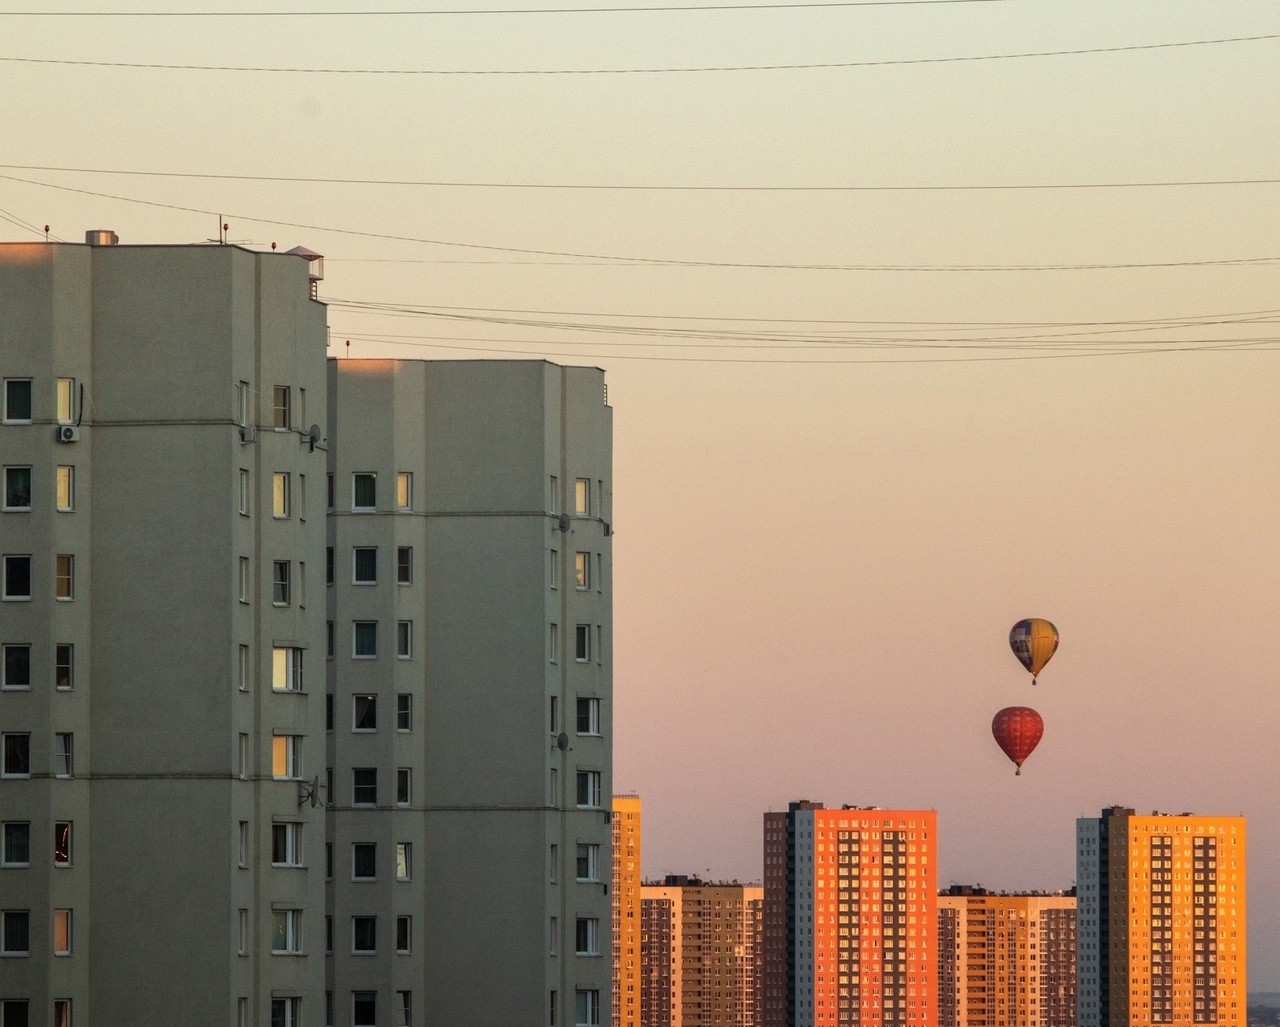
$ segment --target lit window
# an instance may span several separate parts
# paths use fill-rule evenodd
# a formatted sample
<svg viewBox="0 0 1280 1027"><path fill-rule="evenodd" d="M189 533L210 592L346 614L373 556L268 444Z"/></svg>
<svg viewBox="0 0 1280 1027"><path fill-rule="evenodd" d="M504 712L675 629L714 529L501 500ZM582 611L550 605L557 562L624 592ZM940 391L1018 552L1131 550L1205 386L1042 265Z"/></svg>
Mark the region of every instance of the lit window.
<svg viewBox="0 0 1280 1027"><path fill-rule="evenodd" d="M26 910L2 910L0 914L0 955L21 956L29 956L30 932L30 912Z"/></svg>
<svg viewBox="0 0 1280 1027"><path fill-rule="evenodd" d="M411 879L412 848L411 843L399 842L396 845L396 880L401 881L407 881Z"/></svg>
<svg viewBox="0 0 1280 1027"><path fill-rule="evenodd" d="M374 585L377 581L377 548L370 548L359 547L354 549L353 574L353 583L357 585Z"/></svg>
<svg viewBox="0 0 1280 1027"><path fill-rule="evenodd" d="M273 473L272 478L273 500L273 517L280 519L288 518L290 513L290 475L286 473Z"/></svg>
<svg viewBox="0 0 1280 1027"><path fill-rule="evenodd" d="M582 591L590 588L590 552L576 552L575 557L575 586Z"/></svg>
<svg viewBox="0 0 1280 1027"><path fill-rule="evenodd" d="M398 693L397 698L397 731L409 732L412 728L412 693Z"/></svg>
<svg viewBox="0 0 1280 1027"><path fill-rule="evenodd" d="M290 998L273 998L271 1009L271 1027L298 1027L301 1023L300 1013L301 999L296 997ZM296 951L301 952L301 943L299 934L299 947ZM301 911L291 911L297 913L300 922Z"/></svg>
<svg viewBox="0 0 1280 1027"><path fill-rule="evenodd" d="M396 790L397 794L397 804L401 806L411 806L411 789L412 773L411 768L397 768Z"/></svg>
<svg viewBox="0 0 1280 1027"><path fill-rule="evenodd" d="M53 1027L72 1027L71 1018L71 999L54 999L54 1012Z"/></svg>
<svg viewBox="0 0 1280 1027"><path fill-rule="evenodd" d="M581 735L601 735L601 725L600 720L601 702L599 698L578 698L576 711L577 733Z"/></svg>
<svg viewBox="0 0 1280 1027"><path fill-rule="evenodd" d="M69 956L72 951L72 909L54 909L53 951L55 956Z"/></svg>
<svg viewBox="0 0 1280 1027"><path fill-rule="evenodd" d="M74 466L60 465L56 469L56 509L60 512L69 512L74 510L75 501L74 472Z"/></svg>
<svg viewBox="0 0 1280 1027"><path fill-rule="evenodd" d="M54 773L57 778L68 778L73 776L73 733L56 733L54 737Z"/></svg>
<svg viewBox="0 0 1280 1027"><path fill-rule="evenodd" d="M582 515L590 515L590 479L578 478L575 482L575 513Z"/></svg>
<svg viewBox="0 0 1280 1027"><path fill-rule="evenodd" d="M5 466L4 472L3 510L8 511L30 511L32 491L32 470L30 466Z"/></svg>
<svg viewBox="0 0 1280 1027"><path fill-rule="evenodd" d="M600 1027L600 996L598 990L592 989L588 990L577 990L575 997L575 1021L576 1027Z"/></svg>
<svg viewBox="0 0 1280 1027"><path fill-rule="evenodd" d="M70 424L74 422L74 379L68 378L58 378L56 384L56 419L59 424Z"/></svg>
<svg viewBox="0 0 1280 1027"><path fill-rule="evenodd" d="M600 771L578 771L576 777L576 803L579 808L600 808L602 795L601 786L602 775Z"/></svg>
<svg viewBox="0 0 1280 1027"><path fill-rule="evenodd" d="M397 510L408 511L412 509L412 474L408 472L397 472L396 479Z"/></svg>
<svg viewBox="0 0 1280 1027"><path fill-rule="evenodd" d="M4 555L3 560L3 599L10 601L29 601L31 597L31 567L32 559L30 555Z"/></svg>
<svg viewBox="0 0 1280 1027"><path fill-rule="evenodd" d="M289 387L275 386L273 390L273 428L283 430L291 428L291 391Z"/></svg>
<svg viewBox="0 0 1280 1027"><path fill-rule="evenodd" d="M274 823L272 827L272 864L276 866L284 866L297 867L302 866L302 823Z"/></svg>
<svg viewBox="0 0 1280 1027"><path fill-rule="evenodd" d="M272 954L300 954L302 950L302 910L274 910L272 914L273 925L272 942ZM273 1021L275 1012L273 1000Z"/></svg>
<svg viewBox="0 0 1280 1027"><path fill-rule="evenodd" d="M396 950L398 954L408 954L411 950L411 916L398 916L396 923Z"/></svg>
<svg viewBox="0 0 1280 1027"><path fill-rule="evenodd" d="M357 659L372 659L377 657L377 621L355 621L353 625L353 657Z"/></svg>
<svg viewBox="0 0 1280 1027"><path fill-rule="evenodd" d="M352 996L352 1021L353 1027L376 1027L376 991L353 991Z"/></svg>
<svg viewBox="0 0 1280 1027"><path fill-rule="evenodd" d="M353 805L364 806L372 806L377 804L377 769L356 767L353 771Z"/></svg>
<svg viewBox="0 0 1280 1027"><path fill-rule="evenodd" d="M301 736L277 735L272 738L272 771L274 779L302 779Z"/></svg>
<svg viewBox="0 0 1280 1027"><path fill-rule="evenodd" d="M365 694L353 696L353 731L360 732L372 732L377 730L377 699L376 695Z"/></svg>
<svg viewBox="0 0 1280 1027"><path fill-rule="evenodd" d="M55 595L58 600L68 601L74 599L74 557L70 554L57 554L56 561Z"/></svg>
<svg viewBox="0 0 1280 1027"><path fill-rule="evenodd" d="M352 920L352 953L359 955L373 955L376 951L376 917L370 916L354 916Z"/></svg>
<svg viewBox="0 0 1280 1027"><path fill-rule="evenodd" d="M291 566L289 561L273 561L273 605L280 606L286 606L290 604L290 574Z"/></svg>
<svg viewBox="0 0 1280 1027"><path fill-rule="evenodd" d="M27 867L30 863L30 822L5 822L0 828L0 866L9 867Z"/></svg>
<svg viewBox="0 0 1280 1027"><path fill-rule="evenodd" d="M4 379L4 403L3 420L7 423L30 423L32 419L32 379Z"/></svg>
<svg viewBox="0 0 1280 1027"><path fill-rule="evenodd" d="M591 636L590 625L578 624L575 628L575 661L580 662L588 662L590 658L590 648Z"/></svg>
<svg viewBox="0 0 1280 1027"><path fill-rule="evenodd" d="M376 473L353 473L353 501L352 508L354 512L373 512L376 508Z"/></svg>
<svg viewBox="0 0 1280 1027"><path fill-rule="evenodd" d="M599 918L585 917L577 917L575 928L575 955L599 955Z"/></svg>
<svg viewBox="0 0 1280 1027"><path fill-rule="evenodd" d="M29 689L31 681L31 646L23 644L7 644L2 646L2 662L0 662L0 688L18 690Z"/></svg>
<svg viewBox="0 0 1280 1027"><path fill-rule="evenodd" d="M0 776L16 778L26 778L30 776L30 733L7 733L0 736L0 745L3 751L0 767Z"/></svg>
<svg viewBox="0 0 1280 1027"><path fill-rule="evenodd" d="M580 881L599 881L599 844L591 843L578 843L576 859L576 878Z"/></svg>
<svg viewBox="0 0 1280 1027"><path fill-rule="evenodd" d="M303 691L303 651L297 648L281 647L273 647L272 687L274 691Z"/></svg>
<svg viewBox="0 0 1280 1027"><path fill-rule="evenodd" d="M410 659L412 655L412 621L398 621L397 626L397 658L402 659Z"/></svg>
<svg viewBox="0 0 1280 1027"><path fill-rule="evenodd" d="M413 567L413 547L402 546L397 548L397 584L411 584Z"/></svg>

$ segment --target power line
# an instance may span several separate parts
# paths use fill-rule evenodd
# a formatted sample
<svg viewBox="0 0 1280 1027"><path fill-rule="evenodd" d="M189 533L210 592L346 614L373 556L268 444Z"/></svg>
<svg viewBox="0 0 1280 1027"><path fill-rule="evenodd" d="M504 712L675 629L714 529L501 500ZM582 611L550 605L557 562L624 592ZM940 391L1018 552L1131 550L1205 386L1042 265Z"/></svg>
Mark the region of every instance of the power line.
<svg viewBox="0 0 1280 1027"><path fill-rule="evenodd" d="M839 2L762 3L756 4L736 3L681 5L586 7L578 8L498 8L419 10L239 11L1 11L0 17L91 18L324 18L414 17L504 15L538 16L544 15L641 13L696 13L705 12L840 9L871 7L898 7L1009 3L1017 0L845 0Z"/></svg>
<svg viewBox="0 0 1280 1027"><path fill-rule="evenodd" d="M943 64L1145 51L1276 40L1280 33L1119 46L942 57L890 59L861 61L722 66L570 69L380 69L180 64L35 58L6 56L0 57L2 63L125 69L323 75L397 76L544 76L692 74L734 72L821 70Z"/></svg>
<svg viewBox="0 0 1280 1027"><path fill-rule="evenodd" d="M0 179L44 188L170 210L238 221L360 238L486 251L620 263L633 267L658 267L859 272L911 272L958 273L1157 269L1222 266L1265 266L1280 263L1280 256L1151 262L1056 264L953 265L821 264L715 261L643 257L496 245L356 230L242 215L61 185L0 173Z"/></svg>
<svg viewBox="0 0 1280 1027"><path fill-rule="evenodd" d="M1110 182L930 184L897 185L877 184L829 185L753 185L573 183L389 179L344 177L300 176L93 168L36 165L0 164L0 169L25 171L192 180L263 182L275 183L510 190L619 191L656 192L797 192L908 192L1025 191L1248 186L1280 184L1280 178L1249 178L1142 180Z"/></svg>

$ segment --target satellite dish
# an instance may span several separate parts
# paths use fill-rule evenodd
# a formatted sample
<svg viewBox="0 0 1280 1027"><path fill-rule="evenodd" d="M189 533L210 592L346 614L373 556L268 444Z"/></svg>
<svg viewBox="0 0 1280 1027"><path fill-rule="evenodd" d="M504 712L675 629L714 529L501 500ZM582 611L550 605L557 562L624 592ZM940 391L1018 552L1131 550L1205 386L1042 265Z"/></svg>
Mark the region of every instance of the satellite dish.
<svg viewBox="0 0 1280 1027"><path fill-rule="evenodd" d="M559 516L558 525L559 532L566 533L570 530L570 519L568 514L563 513Z"/></svg>
<svg viewBox="0 0 1280 1027"><path fill-rule="evenodd" d="M561 732L558 736L556 742L557 747L562 751L567 751L569 744L569 739L567 733Z"/></svg>
<svg viewBox="0 0 1280 1027"><path fill-rule="evenodd" d="M308 433L309 451L314 452L315 447L321 436L321 431L318 424L313 424L310 428Z"/></svg>

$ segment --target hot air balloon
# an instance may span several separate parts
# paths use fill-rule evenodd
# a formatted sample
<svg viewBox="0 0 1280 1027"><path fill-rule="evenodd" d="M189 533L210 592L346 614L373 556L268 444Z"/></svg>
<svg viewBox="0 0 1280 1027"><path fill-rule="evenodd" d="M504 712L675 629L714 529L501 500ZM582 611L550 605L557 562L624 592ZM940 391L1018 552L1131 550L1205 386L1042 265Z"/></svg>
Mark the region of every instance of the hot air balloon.
<svg viewBox="0 0 1280 1027"><path fill-rule="evenodd" d="M1025 707L1009 707L998 712L992 720L992 733L999 746L1017 767L1016 776L1020 776L1020 766L1037 746L1043 734L1043 720L1035 710Z"/></svg>
<svg viewBox="0 0 1280 1027"><path fill-rule="evenodd" d="M1049 621L1037 617L1018 621L1010 631L1009 643L1016 657L1033 676L1033 686L1036 682L1036 678L1055 653L1059 643L1057 628Z"/></svg>

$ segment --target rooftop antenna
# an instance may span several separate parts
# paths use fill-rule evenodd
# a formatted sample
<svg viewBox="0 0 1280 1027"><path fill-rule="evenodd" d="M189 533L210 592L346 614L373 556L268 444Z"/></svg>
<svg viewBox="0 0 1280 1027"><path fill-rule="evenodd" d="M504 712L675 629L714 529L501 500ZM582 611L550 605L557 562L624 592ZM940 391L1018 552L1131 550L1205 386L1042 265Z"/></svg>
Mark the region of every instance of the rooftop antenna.
<svg viewBox="0 0 1280 1027"><path fill-rule="evenodd" d="M50 227L47 223L44 227L45 242L48 243L49 239Z"/></svg>
<svg viewBox="0 0 1280 1027"><path fill-rule="evenodd" d="M349 359L350 349L351 344L349 338L346 342L346 355Z"/></svg>

